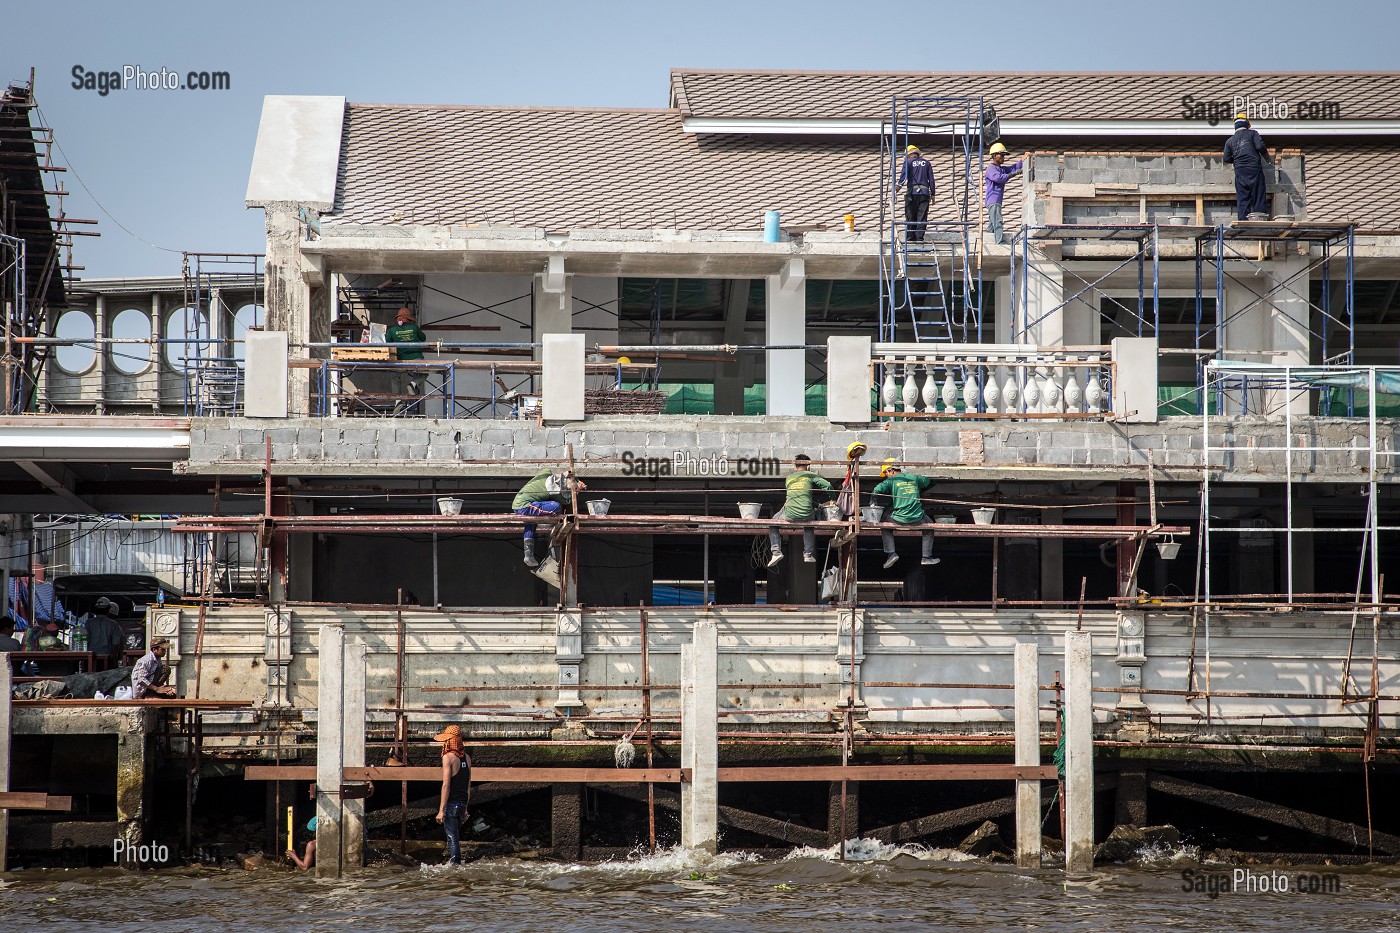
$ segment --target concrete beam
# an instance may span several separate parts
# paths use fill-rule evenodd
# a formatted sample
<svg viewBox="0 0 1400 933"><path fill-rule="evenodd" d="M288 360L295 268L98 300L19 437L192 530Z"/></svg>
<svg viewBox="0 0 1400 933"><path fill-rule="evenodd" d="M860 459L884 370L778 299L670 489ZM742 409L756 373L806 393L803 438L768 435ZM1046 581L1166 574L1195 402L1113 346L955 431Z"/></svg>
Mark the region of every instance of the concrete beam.
<svg viewBox="0 0 1400 933"><path fill-rule="evenodd" d="M1154 337L1118 337L1111 340L1111 355L1114 362L1113 413L1118 421L1132 423L1154 423L1158 422L1158 340Z"/></svg>
<svg viewBox="0 0 1400 933"><path fill-rule="evenodd" d="M541 413L546 421L579 421L585 417L585 336L581 334L544 334L542 338L542 390Z"/></svg>
<svg viewBox="0 0 1400 933"><path fill-rule="evenodd" d="M834 423L869 423L872 419L872 410L870 384L871 338L867 336L853 337L834 337L828 337L827 374L827 420Z"/></svg>
<svg viewBox="0 0 1400 933"><path fill-rule="evenodd" d="M770 346L802 346L806 344L806 274L792 271L794 264L790 264L779 274L766 277L765 343ZM765 350L766 413L770 415L801 416L805 414L805 351L799 349L771 350Z"/></svg>
<svg viewBox="0 0 1400 933"><path fill-rule="evenodd" d="M1066 817L1065 862L1066 870L1072 872L1092 871L1094 854L1094 786L1091 633L1067 631L1065 637L1066 700L1065 719L1065 783Z"/></svg>
<svg viewBox="0 0 1400 933"><path fill-rule="evenodd" d="M39 482L66 505L68 510L83 513L92 513L98 510L74 491L74 482L73 473L59 463L50 468L32 460L19 460L15 462L21 469Z"/></svg>
<svg viewBox="0 0 1400 933"><path fill-rule="evenodd" d="M975 804L883 827L865 830L862 835L892 844L914 841L950 829L1000 818L1012 813L1016 807L1015 797L1009 796L984 803Z"/></svg>
<svg viewBox="0 0 1400 933"><path fill-rule="evenodd" d="M286 418L288 413L288 335L284 332L249 332L245 336L245 372L244 415L250 418Z"/></svg>

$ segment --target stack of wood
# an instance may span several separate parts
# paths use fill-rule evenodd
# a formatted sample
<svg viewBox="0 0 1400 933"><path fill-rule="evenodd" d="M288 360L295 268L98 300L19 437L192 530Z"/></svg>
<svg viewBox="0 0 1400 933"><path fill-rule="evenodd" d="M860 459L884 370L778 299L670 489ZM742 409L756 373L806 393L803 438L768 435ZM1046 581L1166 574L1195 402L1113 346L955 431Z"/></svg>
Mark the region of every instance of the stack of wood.
<svg viewBox="0 0 1400 933"><path fill-rule="evenodd" d="M658 414L664 411L667 393L659 390L639 390L597 389L585 389L585 414Z"/></svg>

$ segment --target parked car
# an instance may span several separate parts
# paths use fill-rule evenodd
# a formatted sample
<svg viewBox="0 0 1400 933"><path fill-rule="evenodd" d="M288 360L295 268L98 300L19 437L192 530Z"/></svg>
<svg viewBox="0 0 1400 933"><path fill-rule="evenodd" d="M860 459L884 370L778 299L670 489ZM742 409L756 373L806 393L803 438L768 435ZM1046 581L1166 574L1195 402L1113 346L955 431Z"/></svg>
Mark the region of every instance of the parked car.
<svg viewBox="0 0 1400 933"><path fill-rule="evenodd" d="M162 591L166 602L179 602L183 596L153 576L138 574L73 574L57 576L53 581L56 594L66 609L80 616L90 611L99 598L108 597L118 608L117 619L126 631L126 647L132 651L145 648L145 617L147 607L157 603Z"/></svg>

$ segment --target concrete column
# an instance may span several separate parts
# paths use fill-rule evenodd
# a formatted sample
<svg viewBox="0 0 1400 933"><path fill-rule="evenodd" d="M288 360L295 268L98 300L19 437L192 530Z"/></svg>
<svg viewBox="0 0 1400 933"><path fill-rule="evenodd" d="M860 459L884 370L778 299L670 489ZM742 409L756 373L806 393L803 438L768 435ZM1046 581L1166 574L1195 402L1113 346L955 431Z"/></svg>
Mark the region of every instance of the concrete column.
<svg viewBox="0 0 1400 933"><path fill-rule="evenodd" d="M717 845L718 826L717 631L714 621L702 620L694 623L692 644L682 646L682 766L691 768L691 782L682 785L682 845L687 848L714 851Z"/></svg>
<svg viewBox="0 0 1400 933"><path fill-rule="evenodd" d="M550 256L545 273L535 275L533 281L533 318L532 341L539 343L545 334L567 334L572 332L572 276L564 274L564 260L562 256ZM533 356L534 360L542 360L542 347L536 347Z"/></svg>
<svg viewBox="0 0 1400 933"><path fill-rule="evenodd" d="M752 373L752 356L741 355L730 361L717 365L714 387L714 414L744 415L744 392L748 378ZM746 278L726 281L724 334L723 342L732 345L746 344L745 336L751 283Z"/></svg>
<svg viewBox="0 0 1400 933"><path fill-rule="evenodd" d="M344 692L343 761L345 767L362 767L366 765L365 735L367 724L366 701L367 682L366 659L367 648L363 643L355 643L345 648ZM351 869L358 869L364 865L365 851L365 799L343 800L343 846L345 866Z"/></svg>
<svg viewBox="0 0 1400 933"><path fill-rule="evenodd" d="M1310 333L1309 276L1306 270L1309 264L1309 256L1299 256L1291 246L1280 246L1277 251L1282 255L1268 263L1267 284L1271 290L1272 308L1269 324L1270 347L1275 353L1271 361L1278 366L1307 366L1311 361ZM1291 393L1275 390L1268 401L1269 410L1287 403L1295 415L1308 415L1310 402L1309 393ZM1329 329L1336 330L1335 322L1328 322ZM1335 307L1332 312L1340 317Z"/></svg>
<svg viewBox="0 0 1400 933"><path fill-rule="evenodd" d="M552 785L551 810L551 845L554 857L573 861L581 858L582 829L583 785L578 783L556 783Z"/></svg>
<svg viewBox="0 0 1400 933"><path fill-rule="evenodd" d="M834 423L869 423L872 419L871 384L871 337L829 337L827 360L827 420Z"/></svg>
<svg viewBox="0 0 1400 933"><path fill-rule="evenodd" d="M780 274L766 277L765 343L769 345L805 345L806 283L804 260L794 259L789 261ZM769 350L765 352L766 411L768 415L800 416L805 414L805 352L801 350Z"/></svg>
<svg viewBox="0 0 1400 933"><path fill-rule="evenodd" d="M1032 642L1015 645L1014 666L1015 745L1015 764L1019 766L1038 766L1041 762L1040 733L1038 646ZM1041 805L1040 782L1036 780L1017 780L1016 785L1016 860L1019 867L1039 867L1041 863Z"/></svg>
<svg viewBox="0 0 1400 933"><path fill-rule="evenodd" d="M1158 341L1155 337L1131 338L1118 337L1111 340L1111 353L1114 363L1113 412L1120 421L1139 423L1156 423L1158 419Z"/></svg>
<svg viewBox="0 0 1400 933"><path fill-rule="evenodd" d="M0 658L0 792L8 792L10 788L10 773L12 730L12 669L9 657ZM8 871L8 810L0 808L0 873ZM8 593L8 586L3 592Z"/></svg>
<svg viewBox="0 0 1400 933"><path fill-rule="evenodd" d="M109 362L108 355L114 347L98 343L95 358L95 368L98 384L97 414L105 414L105 403ZM106 296L100 294L95 297L95 337L100 338L111 336L107 319ZM123 373L121 378L128 378Z"/></svg>
<svg viewBox="0 0 1400 933"><path fill-rule="evenodd" d="M278 209L269 207L265 210L267 238L265 265L266 330L287 332L292 346L291 354L294 359L308 358L311 354L304 344L310 341L312 333L310 288L304 279L300 249L300 223L295 209ZM311 412L311 369L293 367L288 374L288 410L294 415L309 416Z"/></svg>
<svg viewBox="0 0 1400 933"><path fill-rule="evenodd" d="M580 421L585 416L585 342L583 334L552 334L542 334L542 417L549 421Z"/></svg>
<svg viewBox="0 0 1400 933"><path fill-rule="evenodd" d="M159 344L153 340L148 350L151 364L150 378L152 411L159 413L161 405L161 388L164 381L161 377L167 366L165 354L165 345ZM153 337L159 338L165 336L165 323L163 317L163 302L159 293L151 293L151 324ZM183 379L178 382L183 388Z"/></svg>
<svg viewBox="0 0 1400 933"><path fill-rule="evenodd" d="M116 793L117 807L117 833L130 847L143 844L147 817L147 767L150 762L149 735L145 711L134 711L125 720L117 737Z"/></svg>
<svg viewBox="0 0 1400 933"><path fill-rule="evenodd" d="M344 765L344 660L345 636L343 626L323 625L319 632L319 664L317 717L316 810L317 823L315 872L317 878L339 878L342 873L342 811L340 794Z"/></svg>
<svg viewBox="0 0 1400 933"><path fill-rule="evenodd" d="M839 845L844 841L859 838L859 791L861 784L857 781L846 781L845 820L842 820L842 781L831 781L828 788L828 844L834 846Z"/></svg>
<svg viewBox="0 0 1400 933"><path fill-rule="evenodd" d="M1091 635L1085 632L1066 631L1065 792L1066 814L1065 865L1069 872L1084 872L1092 870L1094 855L1094 787Z"/></svg>
<svg viewBox="0 0 1400 933"><path fill-rule="evenodd" d="M1315 555L1317 535L1310 533L1292 535L1293 589L1294 593L1313 593L1317 591L1315 576ZM1310 506L1300 506L1295 503L1293 510L1293 523L1295 528L1304 528L1313 527L1315 520L1314 508ZM1285 562L1284 573L1287 566Z"/></svg>
<svg viewBox="0 0 1400 933"><path fill-rule="evenodd" d="M1116 798L1115 822L1119 825L1128 825L1141 827L1147 825L1147 808L1146 804L1147 776L1145 770L1140 769L1120 770Z"/></svg>
<svg viewBox="0 0 1400 933"><path fill-rule="evenodd" d="M1040 570L1041 583L1040 598L1049 601L1059 601L1064 599L1064 538L1046 537L1039 540ZM1042 523L1054 525L1063 524L1064 516L1062 509L1046 509L1041 512ZM1003 562L1003 567L1009 566Z"/></svg>

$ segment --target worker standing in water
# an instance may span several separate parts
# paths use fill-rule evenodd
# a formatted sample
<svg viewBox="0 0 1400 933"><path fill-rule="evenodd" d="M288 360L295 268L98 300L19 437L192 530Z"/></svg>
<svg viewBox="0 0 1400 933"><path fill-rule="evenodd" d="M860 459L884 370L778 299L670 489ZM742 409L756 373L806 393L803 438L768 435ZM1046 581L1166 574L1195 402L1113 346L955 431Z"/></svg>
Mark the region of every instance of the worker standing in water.
<svg viewBox="0 0 1400 933"><path fill-rule="evenodd" d="M1235 132L1224 146L1223 161L1234 166L1238 221L1249 219L1249 214L1264 215L1267 219L1267 180L1264 168L1270 154L1259 133L1253 129L1245 113L1237 113L1234 123Z"/></svg>

